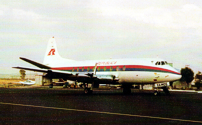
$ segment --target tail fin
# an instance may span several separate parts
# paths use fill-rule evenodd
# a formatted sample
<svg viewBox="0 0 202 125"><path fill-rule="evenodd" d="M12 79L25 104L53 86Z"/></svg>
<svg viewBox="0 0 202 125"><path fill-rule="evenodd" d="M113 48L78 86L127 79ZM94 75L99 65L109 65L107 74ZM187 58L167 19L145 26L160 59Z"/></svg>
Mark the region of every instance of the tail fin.
<svg viewBox="0 0 202 125"><path fill-rule="evenodd" d="M43 64L44 64L51 67L57 66L59 63L64 62L72 61L74 60L66 59L62 58L59 54L57 49L56 42L54 37L51 37L53 38L49 38L51 39L49 40L45 55L44 61Z"/></svg>

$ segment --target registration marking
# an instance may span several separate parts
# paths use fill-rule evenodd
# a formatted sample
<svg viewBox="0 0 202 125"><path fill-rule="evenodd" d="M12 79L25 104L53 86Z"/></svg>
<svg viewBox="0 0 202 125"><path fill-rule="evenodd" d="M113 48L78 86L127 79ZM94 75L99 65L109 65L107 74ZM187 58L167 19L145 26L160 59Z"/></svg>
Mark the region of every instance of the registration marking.
<svg viewBox="0 0 202 125"><path fill-rule="evenodd" d="M189 120L183 119L170 118L162 117L149 116L139 115L128 114L118 113L109 112L95 111L88 110L74 109L64 108L54 107L50 107L42 106L32 105L20 104L12 103L0 102L0 104L5 105L21 106L26 107L40 108L47 109L63 110L69 111L84 112L92 113L103 114L114 115L121 116L136 117L145 118L156 119L165 120L176 121L185 122L198 123L202 123L202 121Z"/></svg>

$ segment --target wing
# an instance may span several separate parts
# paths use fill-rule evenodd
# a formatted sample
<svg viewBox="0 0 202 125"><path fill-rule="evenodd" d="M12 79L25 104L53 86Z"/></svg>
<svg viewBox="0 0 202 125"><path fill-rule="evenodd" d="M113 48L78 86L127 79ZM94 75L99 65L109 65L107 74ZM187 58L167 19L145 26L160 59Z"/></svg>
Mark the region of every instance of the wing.
<svg viewBox="0 0 202 125"><path fill-rule="evenodd" d="M88 81L95 80L99 80L101 82L116 81L120 80L113 75L95 75L92 73L84 73L86 72L80 73L76 72L76 73L64 71L57 70L45 69L36 69L32 68L18 67L11 67L13 68L26 70L38 72L47 73L47 75L51 75L54 78L66 78L72 80L76 80L82 82L87 80Z"/></svg>
<svg viewBox="0 0 202 125"><path fill-rule="evenodd" d="M96 63L94 72L91 73L87 72L73 72L57 70L52 70L51 67L45 65L22 57L19 58L21 59L38 67L38 68L35 69L35 68L18 67L11 67L13 68L26 70L38 72L47 73L47 75L51 75L52 78L65 78L67 79L80 81L80 82L88 80L87 81L91 80L90 81L94 80L105 81L118 81L118 77L117 79L114 75L96 75L96 71L97 65ZM39 68L41 69L38 69Z"/></svg>
<svg viewBox="0 0 202 125"><path fill-rule="evenodd" d="M36 69L32 68L18 67L11 67L13 68L26 70L39 72L48 73L56 73L61 74L74 75L70 72L57 70L43 69Z"/></svg>

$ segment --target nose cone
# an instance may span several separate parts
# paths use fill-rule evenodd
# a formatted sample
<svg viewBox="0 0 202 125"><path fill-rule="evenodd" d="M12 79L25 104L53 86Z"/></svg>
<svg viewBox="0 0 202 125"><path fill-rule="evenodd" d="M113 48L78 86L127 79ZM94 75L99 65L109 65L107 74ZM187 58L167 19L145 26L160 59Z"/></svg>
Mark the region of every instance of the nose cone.
<svg viewBox="0 0 202 125"><path fill-rule="evenodd" d="M176 74L174 76L175 81L176 80L180 80L182 76L180 72L180 70L176 69L174 70L176 70Z"/></svg>
<svg viewBox="0 0 202 125"><path fill-rule="evenodd" d="M180 70L176 69L173 69L175 73L172 75L172 79L173 81L177 81L177 80L181 79L182 75L181 76Z"/></svg>
<svg viewBox="0 0 202 125"><path fill-rule="evenodd" d="M177 80L181 79L182 75L180 74L176 74L173 78L175 79L173 80Z"/></svg>

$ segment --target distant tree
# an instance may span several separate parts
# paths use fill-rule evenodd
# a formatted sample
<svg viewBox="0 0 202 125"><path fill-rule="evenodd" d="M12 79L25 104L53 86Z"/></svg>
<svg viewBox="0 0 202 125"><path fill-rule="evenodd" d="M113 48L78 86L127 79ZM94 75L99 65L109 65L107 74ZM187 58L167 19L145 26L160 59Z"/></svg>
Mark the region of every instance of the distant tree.
<svg viewBox="0 0 202 125"><path fill-rule="evenodd" d="M193 70L187 67L181 69L181 73L182 77L181 77L180 81L186 81L186 82L188 86L190 82L191 83L194 78L194 74Z"/></svg>
<svg viewBox="0 0 202 125"><path fill-rule="evenodd" d="M19 72L20 72L21 76L20 75L21 79L25 79L26 73L24 72L26 71L21 69Z"/></svg>
<svg viewBox="0 0 202 125"><path fill-rule="evenodd" d="M195 85L197 88L197 90L199 90L201 86L201 84L198 80L197 82L196 80Z"/></svg>
<svg viewBox="0 0 202 125"><path fill-rule="evenodd" d="M197 88L197 90L199 90L201 86L201 82L202 76L201 72L198 72L195 76L195 85Z"/></svg>

